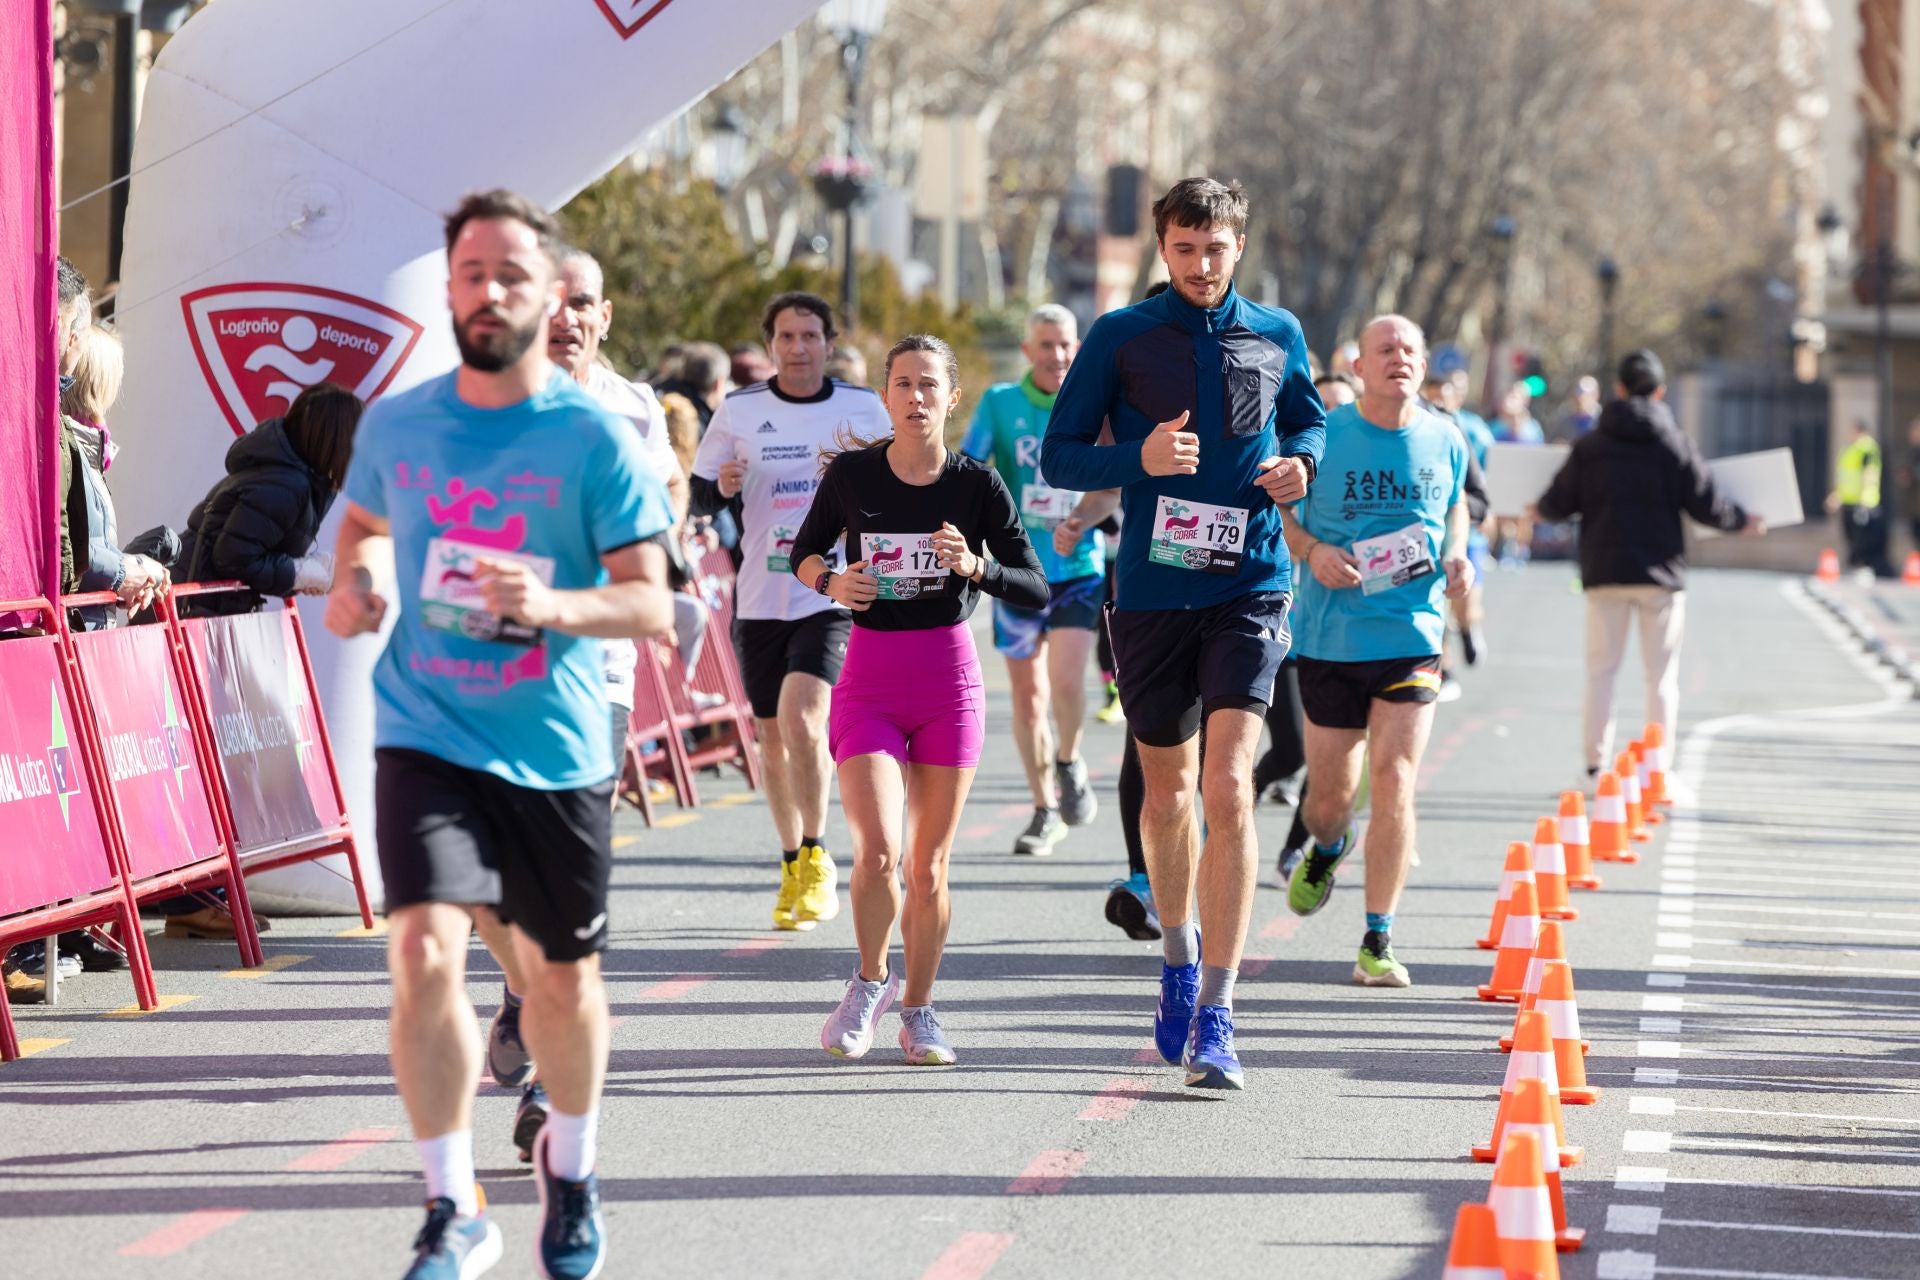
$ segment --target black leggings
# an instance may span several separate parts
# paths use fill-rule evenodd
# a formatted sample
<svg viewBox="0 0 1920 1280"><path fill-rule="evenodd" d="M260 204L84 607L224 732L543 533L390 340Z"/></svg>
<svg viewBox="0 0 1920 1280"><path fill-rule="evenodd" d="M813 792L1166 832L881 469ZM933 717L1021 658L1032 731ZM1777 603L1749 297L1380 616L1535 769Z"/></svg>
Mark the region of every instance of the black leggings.
<svg viewBox="0 0 1920 1280"><path fill-rule="evenodd" d="M1117 786L1123 834L1127 849L1130 874L1145 875L1147 870L1144 855L1140 826L1140 819L1145 797L1144 778L1136 742L1130 730L1127 735ZM1101 633L1104 642L1104 628Z"/></svg>
<svg viewBox="0 0 1920 1280"><path fill-rule="evenodd" d="M1290 658L1279 669L1272 701L1265 718L1272 744L1254 769L1256 777L1275 781L1289 777L1305 767L1306 759L1303 730L1304 716L1299 690L1297 662Z"/></svg>

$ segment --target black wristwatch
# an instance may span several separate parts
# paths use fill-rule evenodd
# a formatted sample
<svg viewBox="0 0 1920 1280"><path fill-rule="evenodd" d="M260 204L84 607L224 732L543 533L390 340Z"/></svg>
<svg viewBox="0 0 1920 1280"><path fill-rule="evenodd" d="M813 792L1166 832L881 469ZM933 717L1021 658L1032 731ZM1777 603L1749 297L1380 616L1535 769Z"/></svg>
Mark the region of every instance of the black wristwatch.
<svg viewBox="0 0 1920 1280"><path fill-rule="evenodd" d="M1307 472L1307 483L1311 486L1317 475L1317 467L1311 455L1302 454L1293 456L1303 463Z"/></svg>
<svg viewBox="0 0 1920 1280"><path fill-rule="evenodd" d="M831 567L827 567L817 576L813 585L816 592L824 596L828 595L828 584L834 572Z"/></svg>

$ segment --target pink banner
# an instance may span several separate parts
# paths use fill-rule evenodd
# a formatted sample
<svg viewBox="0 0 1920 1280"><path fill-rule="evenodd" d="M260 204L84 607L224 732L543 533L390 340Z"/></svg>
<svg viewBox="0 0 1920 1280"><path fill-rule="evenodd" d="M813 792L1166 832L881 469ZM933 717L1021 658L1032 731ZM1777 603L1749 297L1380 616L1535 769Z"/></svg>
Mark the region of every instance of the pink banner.
<svg viewBox="0 0 1920 1280"><path fill-rule="evenodd" d="M0 848L0 917L68 900L109 886L115 879L86 774L77 724L63 686L53 638L13 640L0 645L0 829L6 837Z"/></svg>
<svg viewBox="0 0 1920 1280"><path fill-rule="evenodd" d="M220 853L219 840L195 757L188 707L174 680L164 627L154 625L81 633L73 637L99 723L103 755L126 835L130 875L136 882Z"/></svg>
<svg viewBox="0 0 1920 1280"><path fill-rule="evenodd" d="M317 716L293 631L291 614L285 610L188 620L183 624L198 677L208 694L213 732L230 798L236 835L243 853L337 830L341 819L330 772L317 732Z"/></svg>
<svg viewBox="0 0 1920 1280"><path fill-rule="evenodd" d="M57 390L52 348L54 321L52 50L49 0L23 0L0 23L0 474L10 478L0 489L0 599L25 599L57 590L56 452L52 447Z"/></svg>

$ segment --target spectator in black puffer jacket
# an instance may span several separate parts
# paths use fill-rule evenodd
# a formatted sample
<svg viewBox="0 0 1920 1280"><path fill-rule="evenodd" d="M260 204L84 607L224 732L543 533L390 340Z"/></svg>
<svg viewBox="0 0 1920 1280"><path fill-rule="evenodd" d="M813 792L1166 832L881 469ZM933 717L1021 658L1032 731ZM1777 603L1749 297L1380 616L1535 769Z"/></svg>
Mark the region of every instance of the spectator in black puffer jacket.
<svg viewBox="0 0 1920 1280"><path fill-rule="evenodd" d="M293 402L284 418L267 419L231 446L224 461L228 473L191 512L175 577L184 582L239 580L252 589L252 595L209 606L215 612L259 608L262 597L325 593L332 583L332 555L314 550L318 530L345 478L363 402L346 390L325 382L307 388Z"/></svg>
<svg viewBox="0 0 1920 1280"><path fill-rule="evenodd" d="M1594 429L1574 442L1567 460L1537 504L1537 516L1549 521L1580 517L1579 560L1587 610L1587 692L1583 727L1586 771L1590 779L1609 763L1613 732L1612 693L1630 625L1637 620L1645 678L1648 721L1663 724L1669 744L1676 741L1679 654L1684 630L1686 557L1682 515L1727 532L1764 533L1764 523L1721 495L1698 449L1679 429L1665 402L1664 369L1655 353L1643 349L1627 355L1620 366L1615 400L1604 408Z"/></svg>

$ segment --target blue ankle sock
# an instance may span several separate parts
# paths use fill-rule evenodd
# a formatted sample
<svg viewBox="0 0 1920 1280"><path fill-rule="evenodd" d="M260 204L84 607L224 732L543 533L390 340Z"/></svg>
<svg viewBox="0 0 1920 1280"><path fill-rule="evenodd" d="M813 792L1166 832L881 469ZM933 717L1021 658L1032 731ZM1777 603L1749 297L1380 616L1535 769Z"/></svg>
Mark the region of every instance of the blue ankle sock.
<svg viewBox="0 0 1920 1280"><path fill-rule="evenodd" d="M1312 842L1311 852L1325 859L1332 859L1342 856L1345 851L1346 838L1344 833L1332 846L1322 844L1316 837Z"/></svg>
<svg viewBox="0 0 1920 1280"><path fill-rule="evenodd" d="M1392 913L1379 913L1365 912L1367 930L1380 934L1383 938L1390 935L1394 917Z"/></svg>

